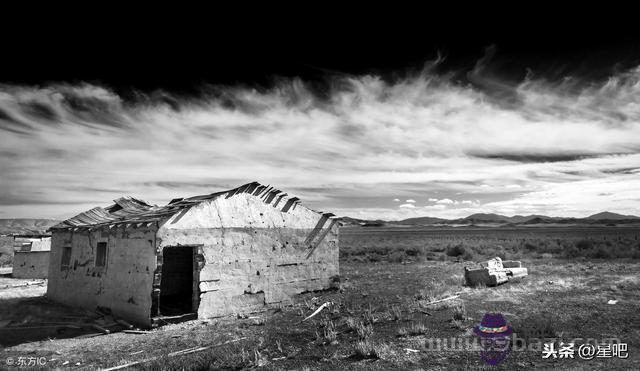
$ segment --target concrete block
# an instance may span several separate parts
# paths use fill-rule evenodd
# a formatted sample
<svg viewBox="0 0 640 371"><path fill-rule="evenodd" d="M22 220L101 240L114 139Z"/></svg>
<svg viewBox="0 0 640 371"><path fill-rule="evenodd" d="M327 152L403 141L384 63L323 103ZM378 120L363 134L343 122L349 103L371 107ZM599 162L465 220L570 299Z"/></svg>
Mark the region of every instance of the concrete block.
<svg viewBox="0 0 640 371"><path fill-rule="evenodd" d="M505 270L507 271L507 275L513 278L524 277L528 275L528 271L527 268L506 268Z"/></svg>
<svg viewBox="0 0 640 371"><path fill-rule="evenodd" d="M468 286L475 286L482 284L489 286L495 286L507 282L510 278L527 276L528 272L526 268L521 268L521 261L503 261L498 257L486 261L478 263L479 267L475 268L465 267L465 279Z"/></svg>
<svg viewBox="0 0 640 371"><path fill-rule="evenodd" d="M478 263L483 267L491 270L496 269L501 269L503 268L502 261L500 257L497 257L486 261Z"/></svg>
<svg viewBox="0 0 640 371"><path fill-rule="evenodd" d="M506 272L500 271L491 271L485 268L478 268L474 269L465 269L465 278L467 286L476 286L482 284L489 286L495 286L503 283L508 281L508 278Z"/></svg>
<svg viewBox="0 0 640 371"><path fill-rule="evenodd" d="M521 268L522 266L522 265L521 261L502 261L502 266L505 268Z"/></svg>

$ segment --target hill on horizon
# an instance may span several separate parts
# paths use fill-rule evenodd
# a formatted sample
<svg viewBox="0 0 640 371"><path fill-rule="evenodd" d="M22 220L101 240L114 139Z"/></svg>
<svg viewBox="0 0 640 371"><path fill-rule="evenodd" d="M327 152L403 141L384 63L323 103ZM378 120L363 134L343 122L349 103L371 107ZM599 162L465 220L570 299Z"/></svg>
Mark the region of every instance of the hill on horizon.
<svg viewBox="0 0 640 371"><path fill-rule="evenodd" d="M44 234L48 228L60 222L61 221L50 219L42 219L20 218L14 219L0 219L0 234L6 235L13 234Z"/></svg>
<svg viewBox="0 0 640 371"><path fill-rule="evenodd" d="M632 215L624 215L605 211L582 218L568 217L552 217L544 215L538 215L534 214L525 216L521 215L508 216L492 213L476 213L463 218L453 219L448 219L432 217L418 217L395 221L386 222L392 224L424 225L445 224L528 224L539 224L558 223L562 224L575 223L582 223L591 224L599 222L627 222L640 221L640 217Z"/></svg>
<svg viewBox="0 0 640 371"><path fill-rule="evenodd" d="M636 219L640 219L640 217L632 215L624 215L616 213L605 211L586 217L585 219L600 220L619 220Z"/></svg>

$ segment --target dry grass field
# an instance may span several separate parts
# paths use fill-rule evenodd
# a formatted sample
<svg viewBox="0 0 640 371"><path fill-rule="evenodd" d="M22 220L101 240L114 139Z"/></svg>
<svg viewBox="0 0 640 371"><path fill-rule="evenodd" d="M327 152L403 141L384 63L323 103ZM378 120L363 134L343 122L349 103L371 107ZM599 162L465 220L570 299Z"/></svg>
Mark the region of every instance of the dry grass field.
<svg viewBox="0 0 640 371"><path fill-rule="evenodd" d="M570 259L583 257L590 258L627 258L640 259L640 227L593 227L586 226L569 228L557 227L479 228L408 228L388 227L342 228L341 260L358 261L386 261L393 262L429 260L470 260L488 258L499 256L504 259L539 258L566 258Z"/></svg>
<svg viewBox="0 0 640 371"><path fill-rule="evenodd" d="M539 336L560 339L591 338L599 340L615 337L628 344L629 358L543 359L540 350L513 350L498 369L526 369L536 367L551 369L640 369L640 270L638 229L609 228L591 229L527 229L523 230L473 229L440 230L384 228L344 228L341 232L341 290L302 294L296 300L262 312L239 317L192 321L163 327L140 335L119 333L87 338L44 338L7 347L0 354L0 359L35 356L47 357L47 367L69 367L91 369L116 366L135 361L147 361L133 367L145 369L238 369L253 368L297 370L333 369L487 369L476 349L461 345L455 349L439 349L436 340L456 339L460 345L475 339L472 329L487 311L501 312L518 335L520 344L531 344ZM521 259L530 272L528 277L496 287L464 287L462 268L471 261L495 256ZM38 295L27 299L30 307L17 300L0 303L3 307L32 308L53 306ZM333 303L309 321L301 321L325 302ZM455 294L460 296L456 299L434 304L428 303Z"/></svg>

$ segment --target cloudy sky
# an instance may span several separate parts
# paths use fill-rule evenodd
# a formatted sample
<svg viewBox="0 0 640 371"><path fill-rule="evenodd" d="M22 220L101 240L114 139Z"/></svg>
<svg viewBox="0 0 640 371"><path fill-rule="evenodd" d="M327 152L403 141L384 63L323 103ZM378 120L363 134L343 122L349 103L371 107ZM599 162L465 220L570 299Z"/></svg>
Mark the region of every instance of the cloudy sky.
<svg viewBox="0 0 640 371"><path fill-rule="evenodd" d="M4 36L0 64L0 218L65 218L95 206L105 206L118 196L129 195L162 205L173 198L210 193L256 180L299 196L308 207L360 218L400 219L417 216L460 217L479 212L584 216L605 210L640 215L640 39L634 14L614 7L568 8L539 6L522 9L500 6L493 10L485 3L465 10L457 4L447 10L432 8L425 12L404 7L390 8L317 6L291 14L271 4L264 9L219 9L213 12L189 8L186 14L171 6L163 16L110 7L80 15L73 12L8 13L0 26Z"/></svg>
<svg viewBox="0 0 640 371"><path fill-rule="evenodd" d="M486 72L480 59L461 83L450 74L434 72L439 61L427 62L424 69L386 79L374 74L332 76L321 94L302 78L286 78L259 90L240 84L203 88L198 97L176 97L169 92L139 93L134 100L125 99L108 86L83 82L34 85L2 84L0 92L0 217L63 218L128 194L161 205L173 198L208 193L256 180L299 196L310 207L353 217L395 219L419 216L462 217L476 212L584 216L605 210L636 215L640 209L640 68L625 69L592 83L568 76L550 81L530 75L519 81L504 81Z"/></svg>

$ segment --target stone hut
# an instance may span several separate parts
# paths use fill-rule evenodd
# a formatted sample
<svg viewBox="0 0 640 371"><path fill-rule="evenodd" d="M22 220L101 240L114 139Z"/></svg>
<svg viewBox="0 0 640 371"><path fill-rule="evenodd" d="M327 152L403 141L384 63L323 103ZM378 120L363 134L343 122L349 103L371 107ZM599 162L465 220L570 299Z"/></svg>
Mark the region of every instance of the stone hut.
<svg viewBox="0 0 640 371"><path fill-rule="evenodd" d="M14 252L12 273L12 277L24 279L42 279L47 278L48 274L51 239L50 235L15 235L13 244Z"/></svg>
<svg viewBox="0 0 640 371"><path fill-rule="evenodd" d="M338 220L333 214L314 211L302 205L299 199L272 187L253 182L230 190L194 197L175 199L165 206L155 206L131 197L118 198L111 206L93 208L50 228L52 239L47 296L51 299L66 304L90 309L107 308L116 316L146 327L176 319L207 318L260 310L269 304L285 301L299 293L330 288L339 272L338 253Z"/></svg>

